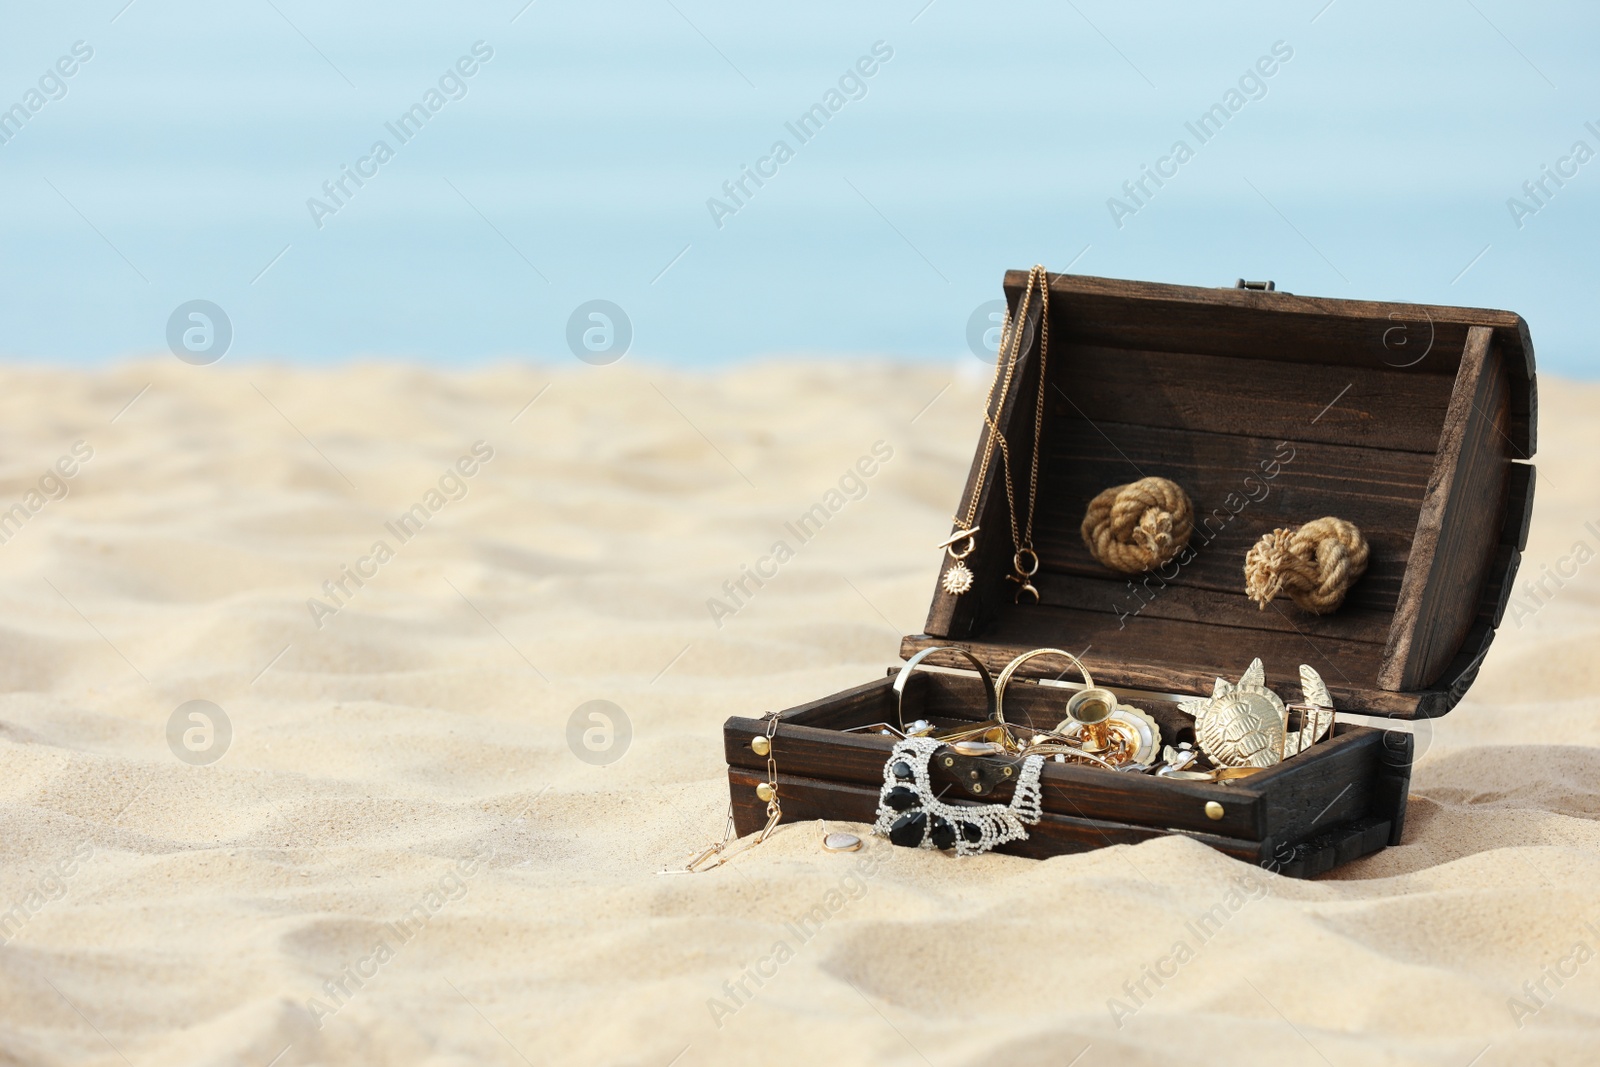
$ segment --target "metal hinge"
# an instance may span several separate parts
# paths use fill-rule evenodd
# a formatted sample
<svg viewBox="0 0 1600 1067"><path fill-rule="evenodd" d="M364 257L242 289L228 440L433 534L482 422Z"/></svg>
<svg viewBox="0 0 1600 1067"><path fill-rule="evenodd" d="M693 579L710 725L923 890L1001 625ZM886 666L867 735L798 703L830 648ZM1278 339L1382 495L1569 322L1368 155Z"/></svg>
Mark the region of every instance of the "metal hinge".
<svg viewBox="0 0 1600 1067"><path fill-rule="evenodd" d="M1275 282L1271 280L1261 281L1249 281L1241 278L1236 281L1234 288L1239 289L1271 292L1276 290Z"/></svg>

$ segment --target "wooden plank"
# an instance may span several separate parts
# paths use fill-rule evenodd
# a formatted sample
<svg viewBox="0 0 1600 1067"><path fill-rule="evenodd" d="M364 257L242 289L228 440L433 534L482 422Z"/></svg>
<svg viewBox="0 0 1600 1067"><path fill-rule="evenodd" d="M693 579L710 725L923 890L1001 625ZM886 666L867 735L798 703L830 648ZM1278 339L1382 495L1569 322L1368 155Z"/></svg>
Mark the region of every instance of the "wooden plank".
<svg viewBox="0 0 1600 1067"><path fill-rule="evenodd" d="M1434 685L1446 693L1446 702L1434 713L1443 714L1458 704L1476 678L1506 611L1513 599L1515 580L1521 561L1520 547L1525 544L1531 508L1534 470L1531 466L1513 462L1511 468L1507 521L1501 532L1501 539L1484 580L1477 617L1450 663ZM1523 513L1520 522L1512 518L1520 509ZM1524 504L1516 503L1519 493Z"/></svg>
<svg viewBox="0 0 1600 1067"><path fill-rule="evenodd" d="M1298 683L1297 664L1310 662L1322 675L1337 706L1344 711L1409 718L1441 714L1448 693L1432 688L1406 692L1387 691L1372 684L1383 650L1368 643L1325 639L1308 640L1295 633L1282 634L1155 618L1146 625L1117 630L1113 616L1097 612L1032 607L1018 610L1046 615L986 633L982 640L961 642L996 672L1017 656L1039 646L1062 647L1081 654L1100 685L1191 695L1209 692L1216 676L1236 679L1255 656L1263 658L1274 690L1292 690ZM915 634L902 639L901 655L908 657L929 646L948 643L948 639ZM959 656L939 653L927 661L946 668L967 666Z"/></svg>
<svg viewBox="0 0 1600 1067"><path fill-rule="evenodd" d="M1289 618L1270 607L1262 609L1238 592L1231 593L1164 583L1157 572L1139 576L1089 578L1052 572L1037 581L1042 604L1111 613L1119 629L1140 625L1143 619L1156 618L1198 622L1252 630L1283 631L1291 626L1308 638L1331 638L1383 645L1387 641L1393 614L1348 603L1337 613L1326 616L1310 615L1293 609L1291 604L1281 603Z"/></svg>
<svg viewBox="0 0 1600 1067"><path fill-rule="evenodd" d="M1096 422L1317 442L1434 454L1450 399L1452 377L1434 368L1355 367L1191 353L1074 345L1060 351L1060 368L1050 376L1063 393L1049 397L1059 416L1091 419Z"/></svg>
<svg viewBox="0 0 1600 1067"><path fill-rule="evenodd" d="M1476 678L1497 632L1490 618L1480 616L1463 640L1455 657L1444 671L1435 688L1442 691L1443 702L1429 712L1430 717L1444 714L1459 704Z"/></svg>
<svg viewBox="0 0 1600 1067"><path fill-rule="evenodd" d="M1328 828L1372 814L1383 749L1383 731L1363 727L1343 726L1338 735L1317 745L1302 757L1293 758L1250 779L1251 789L1263 795L1264 836L1284 842L1305 839Z"/></svg>
<svg viewBox="0 0 1600 1067"><path fill-rule="evenodd" d="M1506 524L1501 533L1501 542L1514 545L1519 552L1525 549L1529 530L1531 525L1536 475L1535 467L1529 463L1515 462L1510 468L1505 520Z"/></svg>
<svg viewBox="0 0 1600 1067"><path fill-rule="evenodd" d="M1393 833L1389 821L1379 818L1365 818L1339 825L1293 845L1278 844L1270 859L1262 861L1260 865L1285 877L1310 879L1357 858L1380 851L1388 844Z"/></svg>
<svg viewBox="0 0 1600 1067"><path fill-rule="evenodd" d="M1131 845L1179 833L1240 859L1256 864L1269 853L1270 843L1237 840L1216 835L1134 826L1119 822L1075 818L1047 813L1029 831L1029 839L1000 846L997 852L1039 859L1121 844ZM845 783L804 778L780 773L778 783L783 823L831 820L871 824L875 821L879 790ZM730 767L728 775L736 832L743 836L760 830L766 823L765 805L753 792L765 776L742 768ZM977 803L948 797L952 804Z"/></svg>
<svg viewBox="0 0 1600 1067"><path fill-rule="evenodd" d="M1533 374L1533 352L1530 344L1525 353L1528 377L1524 380L1520 375L1513 375L1511 380L1512 392L1510 437L1513 457L1524 461L1530 460L1536 451L1537 409L1537 380Z"/></svg>
<svg viewBox="0 0 1600 1067"><path fill-rule="evenodd" d="M1435 716L1446 713L1458 704L1476 678L1514 594L1514 584L1522 554L1513 544L1503 540L1496 548L1479 600L1479 613L1452 660L1432 687L1439 695L1424 714ZM1508 524L1501 537L1525 538L1525 530ZM1513 472L1520 468L1532 472L1531 468L1513 462ZM1527 487L1531 494L1531 477Z"/></svg>
<svg viewBox="0 0 1600 1067"><path fill-rule="evenodd" d="M1241 860L1285 877L1310 878L1356 858L1381 850L1393 835L1388 820L1370 817L1330 827L1301 842L1258 842L1238 840L1212 834L1159 830L1108 821L1081 819L1046 813L1039 823L1029 828L1029 839L1000 846L997 852L1037 859L1084 852L1113 845L1135 845L1148 840L1180 834ZM825 820L872 824L876 819L877 791L868 788L780 774L779 788L782 799L782 823L804 823ZM736 831L741 837L759 831L766 823L765 805L753 792L763 776L737 768L729 768L729 782Z"/></svg>
<svg viewBox="0 0 1600 1067"><path fill-rule="evenodd" d="M1383 689L1414 690L1433 683L1450 663L1477 614L1483 582L1493 559L1494 547L1505 524L1504 515L1512 465L1507 454L1509 398L1505 375L1492 330L1478 325L1469 334L1434 468L1422 507L1388 645L1377 679Z"/></svg>
<svg viewBox="0 0 1600 1067"><path fill-rule="evenodd" d="M1045 809L1072 816L1163 828L1174 827L1252 839L1260 837L1262 798L1253 788L1159 779L1149 775L1109 772L1100 769L1051 762L1040 775ZM893 739L869 734L846 734L780 725L774 747L780 774L856 784L876 791L881 785L883 768L893 750ZM728 764L760 773L766 768L766 758L756 756L748 746L751 738L765 729L757 720L733 718L725 726L725 751ZM932 778L939 787L953 787L945 796L965 796L948 773L935 765ZM1211 820L1203 813L1206 801L1224 802L1224 820ZM1009 802L1009 786L994 794L996 802Z"/></svg>
<svg viewBox="0 0 1600 1067"><path fill-rule="evenodd" d="M1503 619L1504 613L1512 598L1515 576L1520 566L1521 552L1510 544L1501 543L1497 548L1495 557L1486 576L1482 595L1480 599L1480 618L1488 618L1491 627L1498 628Z"/></svg>
<svg viewBox="0 0 1600 1067"><path fill-rule="evenodd" d="M1374 815L1385 819L1389 822L1391 834L1387 843L1393 845L1401 845L1408 805L1409 787L1414 759L1414 739L1411 734L1399 731L1390 731L1382 736L1377 780L1374 787L1372 810Z"/></svg>
<svg viewBox="0 0 1600 1067"><path fill-rule="evenodd" d="M1532 344L1526 322L1514 313L1498 310L1304 297L1285 292L1264 292L1171 285L1072 275L1052 275L1052 338L1065 343L1208 354L1283 362L1341 365L1363 370L1401 367L1423 373L1455 374L1469 327L1482 326L1493 329L1511 368L1511 419L1508 431L1515 454L1524 459L1533 455L1536 405ZM1008 295L1026 280L1026 272L1008 271L1004 284ZM1413 354L1419 344L1428 354L1419 360Z"/></svg>
<svg viewBox="0 0 1600 1067"><path fill-rule="evenodd" d="M1091 557L1078 531L1088 502L1102 490L1149 474L1169 478L1181 485L1195 503L1194 558L1177 569L1176 584L1243 595L1243 559L1263 533L1325 515L1337 515L1360 526L1371 547L1369 566L1346 600L1350 606L1390 612L1397 601L1433 462L1431 455L1320 443L1095 422L1062 415L1048 424L1041 474L1040 515L1035 534L1044 569L1086 577L1104 577L1111 573Z"/></svg>

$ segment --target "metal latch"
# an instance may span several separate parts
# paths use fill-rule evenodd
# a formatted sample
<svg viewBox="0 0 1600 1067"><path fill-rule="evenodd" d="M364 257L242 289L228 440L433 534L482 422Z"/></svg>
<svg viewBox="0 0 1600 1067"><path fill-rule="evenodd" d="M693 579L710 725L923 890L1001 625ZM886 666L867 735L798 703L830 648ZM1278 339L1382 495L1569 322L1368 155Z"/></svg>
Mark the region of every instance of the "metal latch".
<svg viewBox="0 0 1600 1067"><path fill-rule="evenodd" d="M1249 281L1242 278L1236 281L1235 288L1239 289L1271 292L1276 290L1275 282L1271 280L1261 281Z"/></svg>
<svg viewBox="0 0 1600 1067"><path fill-rule="evenodd" d="M1017 779L1018 764L1001 758L963 755L946 747L935 755L934 763L950 773L961 786L974 796L990 796L1004 783Z"/></svg>

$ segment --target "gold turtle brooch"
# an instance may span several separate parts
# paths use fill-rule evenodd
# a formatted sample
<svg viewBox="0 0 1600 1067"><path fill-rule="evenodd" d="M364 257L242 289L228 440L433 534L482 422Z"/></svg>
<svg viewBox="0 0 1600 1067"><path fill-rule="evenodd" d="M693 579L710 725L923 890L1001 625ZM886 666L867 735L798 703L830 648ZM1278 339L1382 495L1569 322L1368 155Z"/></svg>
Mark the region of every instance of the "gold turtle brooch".
<svg viewBox="0 0 1600 1067"><path fill-rule="evenodd" d="M1332 731L1334 713L1328 692L1318 673L1306 664L1300 666L1303 703L1295 706L1300 715L1300 728L1290 731L1287 705L1266 686L1262 660L1255 658L1236 684L1218 677L1211 697L1179 701L1179 708L1194 717L1197 743L1209 760L1219 768L1264 768L1305 750Z"/></svg>

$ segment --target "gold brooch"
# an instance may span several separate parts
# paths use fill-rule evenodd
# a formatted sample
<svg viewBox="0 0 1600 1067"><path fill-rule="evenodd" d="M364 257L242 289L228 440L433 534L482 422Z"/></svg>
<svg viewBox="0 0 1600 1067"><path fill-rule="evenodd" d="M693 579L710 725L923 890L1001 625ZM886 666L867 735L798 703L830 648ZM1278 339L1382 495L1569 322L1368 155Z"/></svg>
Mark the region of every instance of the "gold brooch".
<svg viewBox="0 0 1600 1067"><path fill-rule="evenodd" d="M1206 756L1218 767L1269 767L1281 761L1285 750L1287 713L1283 701L1266 687L1262 660L1255 658L1236 684L1217 678L1211 698L1180 701L1179 708L1194 716L1197 742Z"/></svg>
<svg viewBox="0 0 1600 1067"><path fill-rule="evenodd" d="M1256 657L1236 684L1218 678L1210 698L1179 701L1179 708L1195 717L1196 742L1209 760L1218 768L1265 768L1304 751L1331 734L1336 716L1329 693L1317 671L1305 664L1299 665L1303 702L1292 706L1300 718L1296 731L1289 731L1289 707L1265 685L1263 662Z"/></svg>
<svg viewBox="0 0 1600 1067"><path fill-rule="evenodd" d="M1287 706L1299 714L1299 728L1289 734L1286 741L1285 758L1302 752L1331 734L1336 720L1336 713L1329 693L1319 674L1310 666L1303 664L1299 667L1303 702Z"/></svg>

